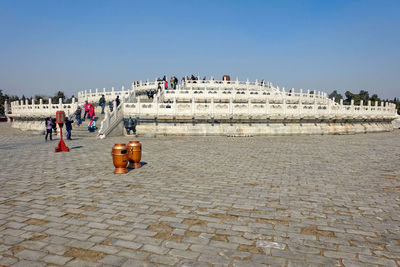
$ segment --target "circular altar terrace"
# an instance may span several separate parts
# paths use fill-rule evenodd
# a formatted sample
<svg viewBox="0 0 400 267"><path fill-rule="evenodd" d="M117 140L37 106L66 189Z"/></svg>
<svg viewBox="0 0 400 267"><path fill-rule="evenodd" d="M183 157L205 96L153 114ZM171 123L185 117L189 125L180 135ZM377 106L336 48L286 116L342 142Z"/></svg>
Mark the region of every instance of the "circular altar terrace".
<svg viewBox="0 0 400 267"><path fill-rule="evenodd" d="M163 81L157 80L134 82L129 90L122 87L120 91L113 88L109 91L105 89L86 90L78 93L78 100L73 99L71 103L52 103L44 104L41 99L39 104L18 101L11 103L10 115L17 121L32 120L54 115L56 110L63 110L68 114L73 114L77 107L87 101L95 104L103 94L107 102L114 100L118 95L122 102L111 111L107 108L98 133L99 138L104 138L109 135L126 135L123 123L124 118L134 118L138 121L137 130L138 134L157 135L217 135L240 136L266 135L303 134L339 134L384 131L389 131L393 129L391 121L397 118L395 105L390 103L376 102L372 105L370 101L356 105L351 101L350 105L344 105L342 100L338 103L333 99L329 99L326 93L318 91L287 89L276 86L269 82L229 80L184 80L174 89L166 88Z"/></svg>

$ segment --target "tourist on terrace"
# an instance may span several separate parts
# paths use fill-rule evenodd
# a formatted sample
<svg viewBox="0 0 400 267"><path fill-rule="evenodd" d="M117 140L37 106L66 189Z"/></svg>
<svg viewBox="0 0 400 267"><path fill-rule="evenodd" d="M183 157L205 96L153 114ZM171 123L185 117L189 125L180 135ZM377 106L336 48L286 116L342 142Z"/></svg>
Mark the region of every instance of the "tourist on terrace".
<svg viewBox="0 0 400 267"><path fill-rule="evenodd" d="M83 120L85 120L88 113L89 113L89 109L90 105L86 99L84 106L84 111L85 111Z"/></svg>
<svg viewBox="0 0 400 267"><path fill-rule="evenodd" d="M111 113L113 110L113 104L114 106L113 101L110 100L109 103L109 108Z"/></svg>
<svg viewBox="0 0 400 267"><path fill-rule="evenodd" d="M105 97L103 94L102 96L99 100L99 106L101 106L102 110L101 109L101 114L105 114L104 111L106 100L105 101Z"/></svg>
<svg viewBox="0 0 400 267"><path fill-rule="evenodd" d="M89 132L93 132L97 129L96 124L94 119L92 118L88 125L88 130Z"/></svg>
<svg viewBox="0 0 400 267"><path fill-rule="evenodd" d="M174 76L174 87L175 91L178 83L178 78Z"/></svg>
<svg viewBox="0 0 400 267"><path fill-rule="evenodd" d="M67 134L67 140L72 140L71 137L72 125L73 121L72 118L66 118L65 123Z"/></svg>
<svg viewBox="0 0 400 267"><path fill-rule="evenodd" d="M52 129L55 134L56 136L57 134L57 129L56 118L51 118L52 124Z"/></svg>
<svg viewBox="0 0 400 267"><path fill-rule="evenodd" d="M47 142L48 135L50 138L51 141L52 139L52 131L53 125L52 121L50 117L47 117L45 121L46 131L45 139Z"/></svg>
<svg viewBox="0 0 400 267"><path fill-rule="evenodd" d="M79 127L82 121L81 118L81 114L82 112L80 107L79 105L76 111L75 110L75 115L77 126Z"/></svg>
<svg viewBox="0 0 400 267"><path fill-rule="evenodd" d="M95 113L94 106L91 104L90 103L88 117L89 119L93 119L95 115Z"/></svg>
<svg viewBox="0 0 400 267"><path fill-rule="evenodd" d="M168 81L166 81L164 82L165 88L166 91L168 88Z"/></svg>
<svg viewBox="0 0 400 267"><path fill-rule="evenodd" d="M115 98L116 106L117 108L120 104L120 100L118 95L116 99Z"/></svg>
<svg viewBox="0 0 400 267"><path fill-rule="evenodd" d="M170 81L171 89L174 89L174 78L172 77L171 76Z"/></svg>

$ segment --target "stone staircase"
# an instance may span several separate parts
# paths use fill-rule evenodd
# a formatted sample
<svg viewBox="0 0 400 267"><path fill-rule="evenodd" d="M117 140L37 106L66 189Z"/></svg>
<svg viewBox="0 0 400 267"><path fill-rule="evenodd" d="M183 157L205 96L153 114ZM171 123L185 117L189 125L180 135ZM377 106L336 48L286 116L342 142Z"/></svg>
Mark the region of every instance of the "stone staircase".
<svg viewBox="0 0 400 267"><path fill-rule="evenodd" d="M97 137L98 133L98 131L100 127L105 115L103 114L97 113L99 114L95 116L97 130L93 132L89 132L87 127L90 121L87 117L85 121L82 121L82 123L79 127L76 125L76 121L74 119L74 123L72 127L72 131L71 136L72 134L72 139L76 138L87 137Z"/></svg>

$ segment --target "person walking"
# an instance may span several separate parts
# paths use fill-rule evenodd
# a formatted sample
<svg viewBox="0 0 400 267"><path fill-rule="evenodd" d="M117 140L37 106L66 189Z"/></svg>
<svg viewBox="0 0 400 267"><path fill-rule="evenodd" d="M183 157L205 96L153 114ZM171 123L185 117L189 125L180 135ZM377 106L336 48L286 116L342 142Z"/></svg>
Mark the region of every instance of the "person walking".
<svg viewBox="0 0 400 267"><path fill-rule="evenodd" d="M118 107L120 104L120 100L118 95L116 99L115 98L116 103L116 107Z"/></svg>
<svg viewBox="0 0 400 267"><path fill-rule="evenodd" d="M109 103L109 108L111 113L113 110L113 104L114 106L113 101L110 100Z"/></svg>
<svg viewBox="0 0 400 267"><path fill-rule="evenodd" d="M104 94L103 94L99 101L99 105L101 106L102 110L101 109L101 114L105 114L104 111L106 101L105 98Z"/></svg>
<svg viewBox="0 0 400 267"><path fill-rule="evenodd" d="M51 141L52 139L52 133L53 125L52 121L50 117L47 117L45 121L46 130L46 134L45 138L46 142L49 135L50 139Z"/></svg>
<svg viewBox="0 0 400 267"><path fill-rule="evenodd" d="M85 101L84 107L84 111L85 111L83 120L86 120L86 117L89 112L90 104L89 105L88 101Z"/></svg>
<svg viewBox="0 0 400 267"><path fill-rule="evenodd" d="M178 78L174 76L174 87L175 91L178 83Z"/></svg>
<svg viewBox="0 0 400 267"><path fill-rule="evenodd" d="M66 118L65 123L67 134L67 140L72 140L71 137L72 126L73 120L69 119L71 118Z"/></svg>
<svg viewBox="0 0 400 267"><path fill-rule="evenodd" d="M168 81L165 80L164 84L165 86L165 90L169 89L168 88Z"/></svg>
<svg viewBox="0 0 400 267"><path fill-rule="evenodd" d="M75 110L75 115L77 126L79 127L82 121L81 120L81 115L82 111L79 105L76 111Z"/></svg>

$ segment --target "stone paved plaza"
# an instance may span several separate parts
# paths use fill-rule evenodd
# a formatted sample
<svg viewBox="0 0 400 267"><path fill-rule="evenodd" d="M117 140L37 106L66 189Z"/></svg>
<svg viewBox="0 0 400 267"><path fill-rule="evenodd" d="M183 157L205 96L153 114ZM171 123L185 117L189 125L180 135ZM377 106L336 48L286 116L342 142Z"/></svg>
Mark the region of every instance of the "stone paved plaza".
<svg viewBox="0 0 400 267"><path fill-rule="evenodd" d="M71 152L53 153L58 140L45 143L43 135L35 135L10 128L6 123L0 123L0 265L11 266L240 266L400 266L400 132L338 136L296 136L235 138L231 137L177 137L137 138L142 144L144 166L123 175L114 175L110 151L114 143L132 141L126 137L99 139L82 137L67 143Z"/></svg>

